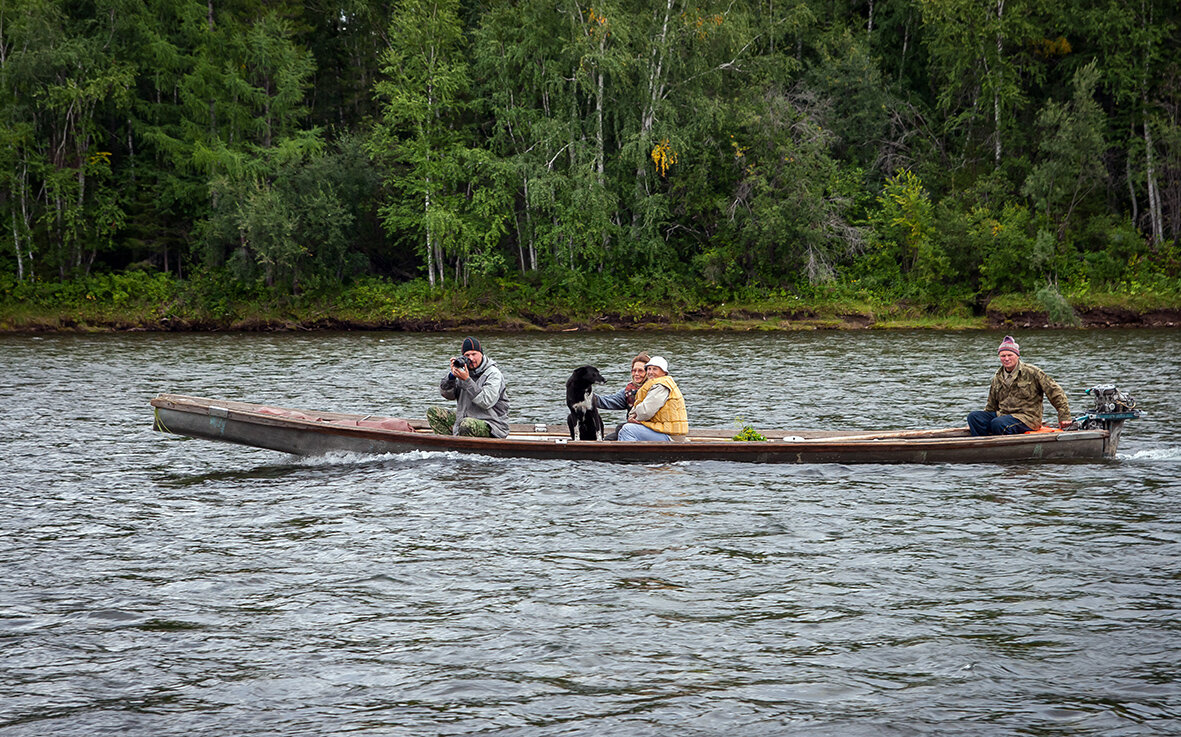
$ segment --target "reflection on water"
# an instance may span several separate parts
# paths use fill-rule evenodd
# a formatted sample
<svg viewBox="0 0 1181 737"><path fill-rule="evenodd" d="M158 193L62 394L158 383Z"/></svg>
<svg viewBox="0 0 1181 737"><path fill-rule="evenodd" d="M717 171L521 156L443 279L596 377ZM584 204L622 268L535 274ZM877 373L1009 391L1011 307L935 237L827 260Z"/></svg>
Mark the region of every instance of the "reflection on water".
<svg viewBox="0 0 1181 737"><path fill-rule="evenodd" d="M955 466L750 466L721 462L653 466L494 459L439 453L297 459L262 450L166 437L152 431L149 398L163 390L303 407L421 417L462 337L390 334L45 336L0 338L0 447L8 464L0 512L3 671L0 675L0 735L203 734L805 735L1167 734L1181 732L1178 678L1181 448L1170 425L1181 409L1181 334L1168 331L1024 332L1022 350L1063 384L1078 409L1086 387L1113 382L1136 396L1149 416L1128 426L1117 463ZM983 403L1000 333L812 333L791 334L577 334L480 336L510 379L514 421L562 423L564 378L577 364L596 363L616 389L627 381L627 361L642 348L668 357L696 424L733 428L738 417L760 428L900 428L955 425Z"/></svg>

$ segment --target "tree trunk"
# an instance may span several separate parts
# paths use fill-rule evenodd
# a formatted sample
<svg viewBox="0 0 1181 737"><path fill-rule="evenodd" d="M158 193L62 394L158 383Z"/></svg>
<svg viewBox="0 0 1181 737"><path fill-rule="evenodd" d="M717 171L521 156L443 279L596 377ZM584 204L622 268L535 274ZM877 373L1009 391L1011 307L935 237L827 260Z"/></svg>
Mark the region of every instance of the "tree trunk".
<svg viewBox="0 0 1181 737"><path fill-rule="evenodd" d="M522 235L518 225L518 245L522 274L529 270L536 271L537 267L536 258L536 248L533 235L533 230L531 218L531 210L528 204L528 195L529 183L528 174L523 177L523 187L524 201L522 208L525 217L526 235Z"/></svg>
<svg viewBox="0 0 1181 737"><path fill-rule="evenodd" d="M901 52L899 55L898 65L898 83L901 84L905 66L905 61L908 50L910 25L910 15L908 11L907 19L904 24L904 34Z"/></svg>
<svg viewBox="0 0 1181 737"><path fill-rule="evenodd" d="M82 268L84 275L89 276L90 266L89 262L83 263L82 242L80 235L76 230L73 234L74 243L73 246L75 254L75 264L76 268ZM84 207L84 201L86 184L85 170L81 162L77 177L79 185L78 190L77 206L79 214L85 212ZM84 160L85 154L80 152L79 161Z"/></svg>
<svg viewBox="0 0 1181 737"><path fill-rule="evenodd" d="M1002 152L1002 122L1000 98L999 83L994 85L994 122L995 126L994 159L995 164L999 166L1001 162ZM1004 0L997 0L997 30L996 45L998 66L1003 58L1003 45L1002 22L1004 7Z"/></svg>
<svg viewBox="0 0 1181 737"><path fill-rule="evenodd" d="M428 224L425 230L425 246L427 261L429 286L433 289L436 285L434 255L434 247L430 225ZM424 214L429 214L431 206L430 191L430 179L428 176L427 183L427 191L424 201Z"/></svg>
<svg viewBox="0 0 1181 737"><path fill-rule="evenodd" d="M17 281L24 281L24 268L23 255L21 249L21 241L18 232L17 219L14 212L12 219L12 228L13 240L17 262Z"/></svg>
<svg viewBox="0 0 1181 737"><path fill-rule="evenodd" d="M57 243L59 276L60 280L65 281L67 277L67 264L64 239L62 229L64 220L63 215L63 204L60 196L54 197L54 205L56 210L57 232L56 237Z"/></svg>
<svg viewBox="0 0 1181 737"><path fill-rule="evenodd" d="M19 180L19 193L21 212L21 228L18 228L15 212L13 215L13 225L14 243L18 265L18 280L23 281L25 277L24 255L21 249L21 239L18 235L18 231L22 230L26 234L31 234L32 230L28 208L28 165L26 159L22 164ZM31 238L30 238L28 250L30 274L30 279L33 275L31 272L33 264Z"/></svg>
<svg viewBox="0 0 1181 737"><path fill-rule="evenodd" d="M665 93L664 66L668 34L675 0L665 0L664 13L659 34L653 45L647 76L647 93L641 117L641 123L637 139L642 143L647 142L656 117L656 105ZM645 163L642 158L636 169L636 189L637 197L647 195ZM633 219L633 227L637 226L640 215L637 206Z"/></svg>
<svg viewBox="0 0 1181 737"><path fill-rule="evenodd" d="M1126 164L1125 168L1127 185L1128 185L1130 201L1132 209L1131 222L1134 227L1139 227L1138 199L1136 193L1132 165L1132 157L1129 153L1125 160ZM1131 126L1129 142L1136 135L1134 122Z"/></svg>
<svg viewBox="0 0 1181 737"><path fill-rule="evenodd" d="M1154 150L1152 137L1149 123L1146 118L1143 123L1145 146L1148 211L1151 223L1151 229L1154 245L1163 244L1163 221L1159 189L1156 179ZM1147 112L1147 99L1145 99L1145 112Z"/></svg>
<svg viewBox="0 0 1181 737"><path fill-rule="evenodd" d="M605 141L603 115L605 89L604 76L602 69L602 59L605 53L607 33L602 33L600 39L599 52L600 58L596 72L595 116L596 116L595 166L598 184L601 188L605 186Z"/></svg>

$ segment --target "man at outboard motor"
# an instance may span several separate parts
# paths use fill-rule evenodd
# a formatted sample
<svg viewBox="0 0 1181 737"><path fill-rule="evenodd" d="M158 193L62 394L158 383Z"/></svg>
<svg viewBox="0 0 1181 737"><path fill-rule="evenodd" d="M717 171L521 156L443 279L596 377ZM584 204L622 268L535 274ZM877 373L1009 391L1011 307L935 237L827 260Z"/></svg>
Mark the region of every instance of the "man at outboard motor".
<svg viewBox="0 0 1181 737"><path fill-rule="evenodd" d="M983 411L973 411L966 418L972 436L1016 434L1039 430L1042 426L1043 410L1043 398L1047 398L1058 413L1060 429L1065 429L1074 423L1066 395L1059 385L1037 366L1021 361L1019 346L1011 336L1005 336L998 349L998 355L1001 365L992 380L986 406Z"/></svg>

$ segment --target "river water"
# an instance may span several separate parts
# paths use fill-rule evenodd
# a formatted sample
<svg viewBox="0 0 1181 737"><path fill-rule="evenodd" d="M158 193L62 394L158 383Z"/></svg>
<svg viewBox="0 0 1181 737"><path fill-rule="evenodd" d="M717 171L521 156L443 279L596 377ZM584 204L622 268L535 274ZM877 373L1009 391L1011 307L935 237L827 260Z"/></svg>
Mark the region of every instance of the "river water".
<svg viewBox="0 0 1181 737"><path fill-rule="evenodd" d="M1128 424L1116 462L941 466L754 466L719 462L639 465L502 460L431 453L302 459L261 450L153 433L149 399L163 391L300 407L421 417L461 336L387 333L0 336L0 457L5 462L0 517L0 735L639 735L1181 735L1181 336L1181 330L1025 331L1017 335L1026 357L1059 380L1080 412L1086 387L1114 382L1137 397L1149 416ZM724 334L603 333L483 335L484 345L510 379L513 422L564 422L564 378L582 362L600 366L614 391L625 383L629 358L643 348L667 357L699 426L814 429L950 427L984 402L1000 332L804 332Z"/></svg>

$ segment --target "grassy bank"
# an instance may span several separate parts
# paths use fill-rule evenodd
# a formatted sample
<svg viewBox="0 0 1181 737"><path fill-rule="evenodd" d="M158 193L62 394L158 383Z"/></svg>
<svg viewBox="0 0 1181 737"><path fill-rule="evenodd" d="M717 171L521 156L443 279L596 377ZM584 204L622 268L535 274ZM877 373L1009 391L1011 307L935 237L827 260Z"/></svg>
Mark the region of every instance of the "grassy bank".
<svg viewBox="0 0 1181 737"><path fill-rule="evenodd" d="M63 283L0 282L0 332L207 331L247 330L385 329L409 331L487 330L526 331L659 329L664 330L963 329L999 327L1181 326L1181 296L1151 292L1070 294L1048 293L998 295L982 303L929 304L844 290L835 285L804 294L752 290L745 294L678 293L670 289L652 299L642 299L624 289L582 288L545 289L526 284L491 282L467 289L431 289L422 281L396 283L368 279L341 290L292 296L261 287L228 290L209 278L179 281L163 274L129 273Z"/></svg>

